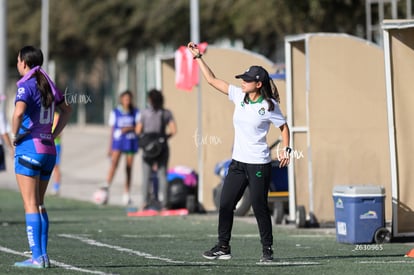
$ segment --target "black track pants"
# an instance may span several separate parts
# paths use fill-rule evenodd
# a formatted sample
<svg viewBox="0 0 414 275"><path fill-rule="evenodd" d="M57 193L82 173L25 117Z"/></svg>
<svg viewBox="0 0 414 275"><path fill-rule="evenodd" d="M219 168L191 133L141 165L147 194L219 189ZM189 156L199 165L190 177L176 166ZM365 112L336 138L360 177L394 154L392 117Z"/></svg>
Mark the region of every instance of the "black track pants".
<svg viewBox="0 0 414 275"><path fill-rule="evenodd" d="M271 164L248 164L232 160L226 177L224 183L221 195L219 214L218 237L219 245L229 245L230 242L234 216L234 210L237 203L241 198L246 188L249 186L253 210L257 221L262 245L265 246L271 246L273 243L272 226L270 214L268 206L268 193L271 176Z"/></svg>

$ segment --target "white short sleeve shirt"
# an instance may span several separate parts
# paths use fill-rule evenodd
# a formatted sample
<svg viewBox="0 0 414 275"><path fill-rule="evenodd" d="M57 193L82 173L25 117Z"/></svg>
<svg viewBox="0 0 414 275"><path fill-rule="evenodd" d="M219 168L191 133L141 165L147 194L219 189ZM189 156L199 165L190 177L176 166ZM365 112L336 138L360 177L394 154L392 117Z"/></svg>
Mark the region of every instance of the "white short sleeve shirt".
<svg viewBox="0 0 414 275"><path fill-rule="evenodd" d="M234 142L232 158L238 161L251 164L262 164L271 162L270 152L267 143L266 136L272 123L275 127L279 127L286 123L286 119L281 112L278 102L274 101L275 107L273 111L268 111L268 102L262 98L255 102L249 102L248 104L244 102L245 93L242 92L241 88L233 85L229 85L228 96L231 101L235 104L235 108L233 116L233 123L235 132L234 137Z"/></svg>
<svg viewBox="0 0 414 275"><path fill-rule="evenodd" d="M9 125L3 112L0 111L0 145L4 144L3 143L2 136L3 135L10 132L10 125Z"/></svg>

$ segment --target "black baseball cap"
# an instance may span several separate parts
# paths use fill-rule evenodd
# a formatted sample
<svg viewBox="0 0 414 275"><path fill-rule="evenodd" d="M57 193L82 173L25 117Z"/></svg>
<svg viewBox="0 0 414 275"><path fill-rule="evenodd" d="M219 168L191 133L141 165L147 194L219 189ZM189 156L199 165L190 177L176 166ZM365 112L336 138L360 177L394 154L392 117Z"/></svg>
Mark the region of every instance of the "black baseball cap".
<svg viewBox="0 0 414 275"><path fill-rule="evenodd" d="M246 70L243 74L236 75L235 78L240 78L244 80L245 81L250 82L254 81L258 82L259 81L263 82L266 78L267 72L263 67L254 65L256 66L252 66Z"/></svg>

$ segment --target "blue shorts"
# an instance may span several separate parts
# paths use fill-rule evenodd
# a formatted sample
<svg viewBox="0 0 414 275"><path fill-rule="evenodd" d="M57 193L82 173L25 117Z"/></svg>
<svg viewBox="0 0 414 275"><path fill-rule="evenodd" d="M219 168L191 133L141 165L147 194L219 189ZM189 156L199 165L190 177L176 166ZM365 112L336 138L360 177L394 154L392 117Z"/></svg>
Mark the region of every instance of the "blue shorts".
<svg viewBox="0 0 414 275"><path fill-rule="evenodd" d="M125 141L117 140L113 140L112 145L112 150L116 151L120 151L124 153L137 153L138 149L138 143L137 139L133 139L129 140L123 140Z"/></svg>
<svg viewBox="0 0 414 275"><path fill-rule="evenodd" d="M27 176L40 176L40 180L49 180L51 176L55 163L56 159L56 155L44 154L26 154L22 155L15 155L15 173Z"/></svg>

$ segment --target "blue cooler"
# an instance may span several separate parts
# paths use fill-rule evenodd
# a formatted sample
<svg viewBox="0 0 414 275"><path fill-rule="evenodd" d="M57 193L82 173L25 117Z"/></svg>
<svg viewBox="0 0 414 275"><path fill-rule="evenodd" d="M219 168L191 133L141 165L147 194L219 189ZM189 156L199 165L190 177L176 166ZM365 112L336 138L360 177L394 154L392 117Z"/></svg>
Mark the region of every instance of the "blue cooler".
<svg viewBox="0 0 414 275"><path fill-rule="evenodd" d="M354 244L369 243L373 243L375 234L378 229L385 227L385 215L384 207L385 191L383 187L371 185L357 185L355 186L335 186L333 190L333 197L335 209L335 214L336 234L337 242Z"/></svg>

